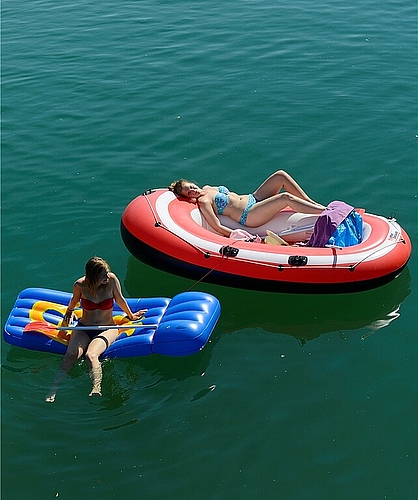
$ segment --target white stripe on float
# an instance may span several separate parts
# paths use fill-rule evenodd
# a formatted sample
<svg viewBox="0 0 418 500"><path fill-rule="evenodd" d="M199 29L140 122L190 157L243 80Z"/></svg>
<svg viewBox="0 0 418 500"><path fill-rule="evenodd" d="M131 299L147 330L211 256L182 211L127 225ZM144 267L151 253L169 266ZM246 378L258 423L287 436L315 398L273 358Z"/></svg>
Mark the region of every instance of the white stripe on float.
<svg viewBox="0 0 418 500"><path fill-rule="evenodd" d="M166 191L159 195L156 201L156 211L161 221L171 232L195 246L203 250L218 254L222 245L210 241L202 238L192 233L176 223L170 215L170 203L176 200L176 196L170 191ZM381 244L360 252L346 253L337 255L339 265L349 265L367 259L367 261L374 260L378 260L392 251L394 247L394 242L387 237ZM267 251L262 252L240 248L238 256L234 259L278 265L280 264L287 265L289 254L272 253ZM331 250L329 256L320 256L312 255L309 248L309 252L305 252L308 257L308 265L315 266L330 266L335 265L334 260L334 254ZM400 233L400 227L396 222L387 220L383 217L372 215L386 222L388 226L387 234L390 235L391 224ZM199 210L196 208L192 210L198 212L198 216L194 213L190 214L197 224L201 219L201 215ZM295 255L304 254L304 249L304 247L295 247ZM225 245L229 244L226 238Z"/></svg>

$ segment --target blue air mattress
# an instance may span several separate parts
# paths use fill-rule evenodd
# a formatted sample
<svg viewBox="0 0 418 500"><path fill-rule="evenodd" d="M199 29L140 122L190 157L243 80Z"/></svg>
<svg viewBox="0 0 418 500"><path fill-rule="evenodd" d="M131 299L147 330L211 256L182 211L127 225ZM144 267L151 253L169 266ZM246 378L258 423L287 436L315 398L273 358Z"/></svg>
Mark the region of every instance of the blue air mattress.
<svg viewBox="0 0 418 500"><path fill-rule="evenodd" d="M138 321L129 322L121 309L115 304L113 314L115 324L124 326L118 338L103 354L103 358L132 357L156 354L171 356L186 356L200 351L207 343L220 315L220 303L214 296L202 292L183 292L171 298L160 297L148 298L126 298L132 311L147 309L145 316ZM40 288L27 288L19 294L7 320L3 332L4 340L11 345L33 350L61 354L65 353L71 331L56 330L52 326L58 326L62 320L71 296L71 293ZM75 309L75 315L81 318L81 309ZM133 329L125 329L131 325ZM37 325L41 325L37 331Z"/></svg>

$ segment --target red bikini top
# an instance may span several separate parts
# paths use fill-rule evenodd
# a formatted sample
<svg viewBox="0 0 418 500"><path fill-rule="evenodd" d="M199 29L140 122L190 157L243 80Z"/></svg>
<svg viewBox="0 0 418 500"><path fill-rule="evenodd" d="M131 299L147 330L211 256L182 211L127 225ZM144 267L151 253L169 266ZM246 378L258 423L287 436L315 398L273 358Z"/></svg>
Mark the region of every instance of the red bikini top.
<svg viewBox="0 0 418 500"><path fill-rule="evenodd" d="M106 299L98 303L96 303L85 298L81 299L81 304L83 309L88 310L108 310L113 308L113 297Z"/></svg>

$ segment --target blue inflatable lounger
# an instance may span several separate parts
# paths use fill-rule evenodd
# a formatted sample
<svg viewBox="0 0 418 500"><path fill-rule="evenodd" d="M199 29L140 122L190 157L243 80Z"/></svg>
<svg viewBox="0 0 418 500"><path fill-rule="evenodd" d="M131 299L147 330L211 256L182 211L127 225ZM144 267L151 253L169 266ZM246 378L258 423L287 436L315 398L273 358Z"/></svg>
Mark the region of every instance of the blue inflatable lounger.
<svg viewBox="0 0 418 500"><path fill-rule="evenodd" d="M171 356L186 356L202 350L208 341L220 315L221 308L218 299L207 293L190 291L181 293L171 298L160 297L150 298L126 298L132 311L147 309L145 315L137 321L130 321L115 302L113 312L113 318L121 333L114 343L103 353L102 358L132 357L156 354ZM9 344L27 349L60 354L65 353L72 330L59 326L71 297L71 293L40 288L27 288L19 294L7 320L3 332L4 340ZM77 318L81 318L81 308L76 308L74 312ZM77 328L75 324L70 327Z"/></svg>

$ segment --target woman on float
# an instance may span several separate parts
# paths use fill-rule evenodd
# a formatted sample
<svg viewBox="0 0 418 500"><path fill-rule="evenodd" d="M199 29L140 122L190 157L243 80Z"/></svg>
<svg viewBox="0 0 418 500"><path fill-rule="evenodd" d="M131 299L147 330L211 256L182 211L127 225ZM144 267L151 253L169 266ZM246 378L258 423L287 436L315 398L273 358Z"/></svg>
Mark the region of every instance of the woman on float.
<svg viewBox="0 0 418 500"><path fill-rule="evenodd" d="M122 293L120 283L116 275L110 271L108 263L100 257L93 257L86 263L85 270L86 274L74 283L72 296L62 322L62 326L68 326L72 319L74 309L80 301L82 309L82 315L77 326L113 325L113 305L115 301L132 321L138 319L146 312L142 310L133 313ZM54 402L59 384L71 370L78 359L84 354L89 368L92 385L90 396L101 395L102 367L98 357L113 343L119 335L118 328L111 328L106 330L73 330L68 346L55 381L46 398L46 402Z"/></svg>
<svg viewBox="0 0 418 500"><path fill-rule="evenodd" d="M321 213L326 207L311 199L288 173L281 169L268 177L252 194L240 195L230 191L224 186L215 187L206 185L202 188L184 178L170 183L169 189L177 195L196 200L202 213L210 226L219 233L229 237L233 230L221 224L218 215L224 215L241 224L248 227L257 227L270 221L279 211L288 206L296 212L315 214Z"/></svg>

